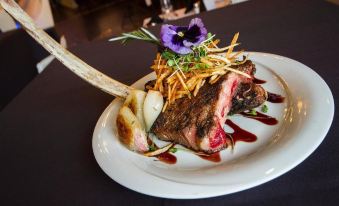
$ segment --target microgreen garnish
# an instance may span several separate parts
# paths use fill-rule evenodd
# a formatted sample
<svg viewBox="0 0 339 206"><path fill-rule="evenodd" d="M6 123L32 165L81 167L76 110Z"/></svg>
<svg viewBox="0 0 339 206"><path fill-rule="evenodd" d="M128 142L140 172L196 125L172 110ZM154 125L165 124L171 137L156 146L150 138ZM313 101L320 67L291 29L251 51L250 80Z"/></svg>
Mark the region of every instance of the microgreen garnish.
<svg viewBox="0 0 339 206"><path fill-rule="evenodd" d="M175 60L171 59L170 59L167 61L167 65L171 67L175 65Z"/></svg>
<svg viewBox="0 0 339 206"><path fill-rule="evenodd" d="M171 60L176 58L177 56L175 53L169 50L166 50L162 52L162 58L163 58L167 60Z"/></svg>
<svg viewBox="0 0 339 206"><path fill-rule="evenodd" d="M261 111L265 113L269 112L268 111L268 107L265 103L261 108Z"/></svg>
<svg viewBox="0 0 339 206"><path fill-rule="evenodd" d="M249 114L253 116L256 116L257 114L256 110L252 109L253 110L250 110Z"/></svg>
<svg viewBox="0 0 339 206"><path fill-rule="evenodd" d="M155 151L156 149L156 147L152 144L153 145L149 145L149 151Z"/></svg>
<svg viewBox="0 0 339 206"><path fill-rule="evenodd" d="M202 62L202 58L207 56L207 50L203 47L193 47L192 50L194 52L184 55L175 54L173 51L167 49L161 53L162 58L166 60L167 60L167 66L168 66L175 70L179 68L184 72L188 72L194 69L205 69L210 68L210 65L206 64L207 63Z"/></svg>
<svg viewBox="0 0 339 206"><path fill-rule="evenodd" d="M176 153L178 150L178 148L173 147L169 149L169 152L174 153Z"/></svg>

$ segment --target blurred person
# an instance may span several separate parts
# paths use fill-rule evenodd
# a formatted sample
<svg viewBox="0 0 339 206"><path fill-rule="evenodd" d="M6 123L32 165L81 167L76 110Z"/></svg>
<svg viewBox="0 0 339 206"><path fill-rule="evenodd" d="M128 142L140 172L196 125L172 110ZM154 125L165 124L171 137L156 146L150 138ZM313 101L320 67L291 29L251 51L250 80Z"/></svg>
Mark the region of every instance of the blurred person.
<svg viewBox="0 0 339 206"><path fill-rule="evenodd" d="M50 29L48 28L54 27L54 22L52 14L50 5L49 0L17 0L18 3L23 10L32 18L39 28L46 29ZM0 29L3 33L4 32L16 29L16 28L20 28L20 25L15 23L15 22L2 8L0 11Z"/></svg>
<svg viewBox="0 0 339 206"><path fill-rule="evenodd" d="M16 28L16 24L14 20L1 8L1 5L0 7L0 33L2 32L6 32L12 30Z"/></svg>

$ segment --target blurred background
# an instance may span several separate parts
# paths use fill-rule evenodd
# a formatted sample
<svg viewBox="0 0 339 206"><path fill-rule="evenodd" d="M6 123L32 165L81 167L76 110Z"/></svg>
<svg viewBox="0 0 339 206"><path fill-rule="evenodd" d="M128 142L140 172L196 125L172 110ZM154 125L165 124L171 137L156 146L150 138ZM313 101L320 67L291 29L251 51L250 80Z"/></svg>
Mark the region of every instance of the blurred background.
<svg viewBox="0 0 339 206"><path fill-rule="evenodd" d="M124 32L128 32L136 29L141 26L146 27L151 27L161 23L204 12L208 12L212 10L248 1L249 0L17 0L17 2L33 19L39 27L43 29L64 46L70 48L77 46L77 45L99 40L104 40L118 35ZM27 84L46 68L54 58L51 56L28 35L15 20L10 17L1 7L0 10L0 59L1 63L0 72L0 88L2 92L0 100L0 110L6 106ZM339 0L326 0L338 4Z"/></svg>
<svg viewBox="0 0 339 206"><path fill-rule="evenodd" d="M38 26L50 32L56 38L65 35L70 46L83 42L96 40L110 37L125 32L131 31L141 26L147 27L163 22L185 17L185 16L207 11L246 1L246 0L175 0L17 0L20 6L34 19ZM2 10L0 13L0 30L2 33L17 29L20 29L20 25Z"/></svg>
<svg viewBox="0 0 339 206"><path fill-rule="evenodd" d="M123 32L128 32L136 29L142 26L147 27L151 27L161 23L208 11L219 8L246 1L245 0L150 0L15 0L32 18L38 26L43 29L51 36L65 47L71 48L77 45L108 38L119 35ZM2 92L0 100L0 111L31 81L48 66L50 62L54 59L23 30L20 25L0 7L0 59L1 63L0 72L0 89Z"/></svg>

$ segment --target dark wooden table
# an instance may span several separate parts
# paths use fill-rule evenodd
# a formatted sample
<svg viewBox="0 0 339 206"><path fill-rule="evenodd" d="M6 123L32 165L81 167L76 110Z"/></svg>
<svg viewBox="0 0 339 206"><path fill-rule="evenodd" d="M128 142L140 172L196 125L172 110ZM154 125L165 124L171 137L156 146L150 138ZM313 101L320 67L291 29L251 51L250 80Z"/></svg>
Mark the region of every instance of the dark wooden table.
<svg viewBox="0 0 339 206"><path fill-rule="evenodd" d="M291 171L276 179L257 187L233 194L215 198L196 200L173 200L156 198L136 193L112 181L99 167L94 158L91 146L92 132L101 113L113 98L84 82L55 61L40 75L33 80L0 114L0 205L164 205L190 205L194 206L223 205L339 205L339 127L336 114L331 128L326 138L317 150L301 164ZM338 100L339 64L339 7L324 1L302 0L297 1L285 0L274 1L270 0L253 0L248 2L199 15L205 23L210 31L222 39L230 39L235 32L240 31L240 39L243 47L250 51L268 52L289 57L304 63L321 75L332 90L336 102ZM147 68L151 65L156 50L153 46L140 42L136 42L124 47L119 44L102 41L83 45L72 49L75 53L90 64L118 80L130 84L151 71ZM186 24L190 19L183 19L175 24ZM153 30L158 33L159 26Z"/></svg>

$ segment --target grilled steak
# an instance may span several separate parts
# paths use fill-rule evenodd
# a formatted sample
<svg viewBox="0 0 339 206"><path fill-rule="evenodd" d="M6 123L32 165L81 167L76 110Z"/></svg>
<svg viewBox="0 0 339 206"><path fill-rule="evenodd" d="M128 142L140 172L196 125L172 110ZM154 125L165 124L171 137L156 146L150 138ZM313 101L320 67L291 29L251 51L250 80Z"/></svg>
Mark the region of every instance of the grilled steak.
<svg viewBox="0 0 339 206"><path fill-rule="evenodd" d="M258 107L259 106L265 102L267 98L267 94L263 87L260 86L254 83L241 83L238 87L238 89L232 100L232 106L229 112L229 115L235 114Z"/></svg>
<svg viewBox="0 0 339 206"><path fill-rule="evenodd" d="M251 109L258 106L264 102L266 98L266 91L260 86L252 83L252 80L236 73L230 73L221 77L216 83L212 84L206 83L199 91L196 97L178 99L172 104L167 107L166 111L160 114L150 130L161 139L167 141L175 142L197 151L202 151L207 153L211 153L219 151L225 148L230 143L223 129L223 126L230 111L234 112L240 112L247 109ZM252 75L255 71L255 67L250 60L237 67L242 71Z"/></svg>

